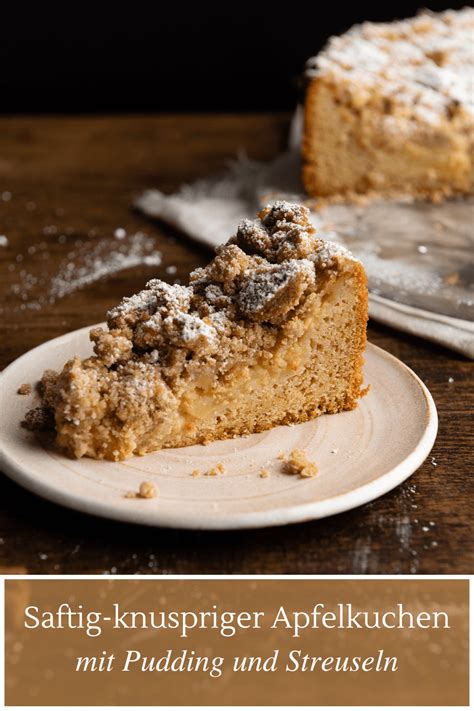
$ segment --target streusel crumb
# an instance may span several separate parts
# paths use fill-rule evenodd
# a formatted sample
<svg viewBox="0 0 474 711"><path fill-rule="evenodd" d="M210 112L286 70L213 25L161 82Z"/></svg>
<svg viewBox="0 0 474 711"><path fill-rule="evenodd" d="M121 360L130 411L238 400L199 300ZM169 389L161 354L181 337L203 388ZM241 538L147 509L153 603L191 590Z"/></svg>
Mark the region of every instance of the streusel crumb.
<svg viewBox="0 0 474 711"><path fill-rule="evenodd" d="M21 424L27 429L34 432L47 432L52 430L54 426L54 418L53 414L49 408L43 406L39 406L32 409L27 412L24 419Z"/></svg>
<svg viewBox="0 0 474 711"><path fill-rule="evenodd" d="M24 384L21 384L17 391L18 394L23 395L27 395L31 393L32 392L32 388L31 384L27 383L22 383Z"/></svg>
<svg viewBox="0 0 474 711"><path fill-rule="evenodd" d="M259 473L260 478L267 478L270 476L270 472L266 468L262 468Z"/></svg>
<svg viewBox="0 0 474 711"><path fill-rule="evenodd" d="M139 498L143 498L148 499L157 497L157 491L153 483L149 481L143 481L140 485L138 494Z"/></svg>
<svg viewBox="0 0 474 711"><path fill-rule="evenodd" d="M155 486L152 482L148 481L142 481L137 492L130 491L126 493L125 498L134 498L151 499L157 497L157 491Z"/></svg>
<svg viewBox="0 0 474 711"><path fill-rule="evenodd" d="M217 475L225 473L225 468L224 464L220 462L213 467L207 472L208 476L217 476Z"/></svg>
<svg viewBox="0 0 474 711"><path fill-rule="evenodd" d="M289 456L285 461L285 471L290 474L296 474L303 478L312 478L318 473L318 469L315 463L309 460L304 450L295 449L290 452Z"/></svg>

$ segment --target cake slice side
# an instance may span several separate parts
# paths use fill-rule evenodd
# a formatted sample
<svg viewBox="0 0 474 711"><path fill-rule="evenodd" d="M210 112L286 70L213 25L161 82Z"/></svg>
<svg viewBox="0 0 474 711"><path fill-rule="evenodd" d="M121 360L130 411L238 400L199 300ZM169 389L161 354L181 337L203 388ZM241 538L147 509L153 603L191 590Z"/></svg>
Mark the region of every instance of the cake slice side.
<svg viewBox="0 0 474 711"><path fill-rule="evenodd" d="M68 362L60 374L46 373L42 381L44 407L54 416L57 446L72 456L117 459L166 447L177 447L262 431L276 425L302 422L319 415L353 408L362 394L363 353L366 340L367 302L366 278L362 265L343 249L317 238L309 222L308 211L301 206L280 202L264 210L257 221L243 220L235 235L206 267L192 273L189 286L172 286L153 279L145 290L124 301L108 314L108 330L97 329L91 333L96 355L83 361L77 358Z"/></svg>

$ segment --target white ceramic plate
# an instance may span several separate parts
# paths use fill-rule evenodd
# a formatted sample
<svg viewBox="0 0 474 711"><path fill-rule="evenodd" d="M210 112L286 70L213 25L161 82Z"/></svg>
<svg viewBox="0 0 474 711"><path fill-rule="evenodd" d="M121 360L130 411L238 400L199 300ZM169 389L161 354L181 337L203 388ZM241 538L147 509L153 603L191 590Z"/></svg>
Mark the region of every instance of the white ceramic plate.
<svg viewBox="0 0 474 711"><path fill-rule="evenodd" d="M77 510L114 519L150 525L195 529L231 529L272 526L321 518L357 507L388 492L412 474L429 454L437 434L437 413L431 394L417 376L400 361L369 343L366 353L365 380L372 388L356 410L335 415L327 415L302 425L278 427L264 433L210 444L163 451L117 463L86 459L72 460L42 447L34 436L19 425L24 415L35 402L37 395L20 396L16 391L23 382L35 383L46 368L60 368L67 359L76 354L87 356L91 352L88 327L47 342L19 358L4 371L0 379L0 417L1 467L6 474L21 485L42 497ZM285 474L278 453L303 448L319 468L319 475L311 480ZM140 482L154 481L159 493L156 499L126 499L125 492L137 490ZM191 471L196 468L203 472L220 462L225 465L225 473L216 477L207 476L191 477ZM263 466L271 473L267 479L258 475Z"/></svg>

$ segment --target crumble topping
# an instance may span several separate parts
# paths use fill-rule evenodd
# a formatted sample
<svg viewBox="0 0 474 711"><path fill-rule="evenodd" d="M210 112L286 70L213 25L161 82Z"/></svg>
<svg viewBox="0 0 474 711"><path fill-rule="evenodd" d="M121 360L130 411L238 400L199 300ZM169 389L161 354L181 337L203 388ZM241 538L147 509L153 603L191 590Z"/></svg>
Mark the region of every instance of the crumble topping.
<svg viewBox="0 0 474 711"><path fill-rule="evenodd" d="M459 11L449 10L438 14L425 11L415 18L391 23L365 23L355 26L342 36L331 38L323 51L307 62L307 76L311 78L323 74L343 82L354 106L360 109L377 99L383 88L383 105L387 134L394 125L396 138L402 126L407 131L414 131L418 120L435 125L443 119L450 120L463 116L471 121L474 116L474 95L472 89L472 78L474 70L473 34L474 28L474 9L467 7ZM393 114L399 119L395 125Z"/></svg>
<svg viewBox="0 0 474 711"><path fill-rule="evenodd" d="M152 362L163 363L171 345L189 352L213 354L218 347L220 337L236 335L236 322L243 318L261 324L279 324L289 311L296 306L307 289L315 286L317 266L323 268L332 266L339 256L353 258L344 248L318 239L309 220L309 212L306 207L281 200L263 209L257 220L242 220L234 237L225 245L218 248L216 256L207 267L197 269L190 275L190 286L170 285L155 279L148 282L145 289L132 297L128 297L108 313L108 331L96 329L91 336L95 344L95 351L108 367L115 363L124 363L133 358L134 353L148 353Z"/></svg>
<svg viewBox="0 0 474 711"><path fill-rule="evenodd" d="M30 409L25 415L24 419L21 424L27 429L34 432L44 432L52 430L54 427L54 415L52 411L49 407L40 406Z"/></svg>
<svg viewBox="0 0 474 711"><path fill-rule="evenodd" d="M183 313L176 317L173 322L178 331L180 341L186 346L192 350L197 349L201 343L212 345L216 340L216 330L202 319L198 317Z"/></svg>
<svg viewBox="0 0 474 711"><path fill-rule="evenodd" d="M314 265L307 259L299 260L291 259L263 270L258 274L243 279L241 289L237 297L237 303L239 311L243 316L252 320L273 322L279 320L298 304L303 293L307 287L315 283L315 274Z"/></svg>

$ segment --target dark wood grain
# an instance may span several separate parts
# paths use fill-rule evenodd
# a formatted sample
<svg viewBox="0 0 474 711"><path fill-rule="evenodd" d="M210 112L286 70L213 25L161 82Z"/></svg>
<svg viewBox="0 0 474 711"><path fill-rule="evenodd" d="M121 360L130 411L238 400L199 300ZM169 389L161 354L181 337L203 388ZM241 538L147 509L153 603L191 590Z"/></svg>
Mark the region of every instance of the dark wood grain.
<svg viewBox="0 0 474 711"><path fill-rule="evenodd" d="M106 310L123 295L139 289L150 276L185 280L191 269L208 261L209 253L163 225L151 223L129 208L133 195L152 185L169 192L184 182L220 169L243 147L252 158L268 159L283 146L288 124L287 115L187 116L96 118L0 118L0 229L8 238L9 246L0 248L2 314L1 366L5 365L34 346L63 333L102 320ZM198 533L142 528L101 520L65 510L36 498L2 476L0 480L0 571L40 573L248 573L277 574L288 573L449 574L473 572L472 517L472 436L473 368L466 359L434 345L371 323L369 339L407 363L429 386L439 409L440 431L432 455L408 482L376 501L351 512L318 522L250 532ZM43 269L46 282L77 240L91 241L110 236L118 226L132 233L141 230L153 237L164 258L160 268L140 267L119 273L36 310L21 308L22 294L11 292L29 262L28 247L43 242ZM40 297L45 285L37 285L26 300ZM177 274L171 277L164 271L168 265L177 265ZM43 234L52 225L57 228L56 234ZM60 234L67 235L63 244L57 240Z"/></svg>

